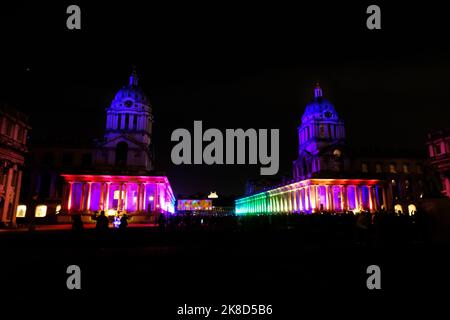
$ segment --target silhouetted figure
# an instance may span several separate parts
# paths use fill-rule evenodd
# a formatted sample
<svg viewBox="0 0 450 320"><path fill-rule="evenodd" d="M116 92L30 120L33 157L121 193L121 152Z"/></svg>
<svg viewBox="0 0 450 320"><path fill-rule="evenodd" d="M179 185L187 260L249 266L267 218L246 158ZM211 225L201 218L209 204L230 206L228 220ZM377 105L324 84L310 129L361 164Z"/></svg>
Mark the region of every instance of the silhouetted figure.
<svg viewBox="0 0 450 320"><path fill-rule="evenodd" d="M97 221L96 226L96 230L98 230L100 232L104 232L108 230L109 228L109 221L105 214L106 213L102 210L99 216L95 217L96 221Z"/></svg>
<svg viewBox="0 0 450 320"><path fill-rule="evenodd" d="M82 223L81 215L77 214L79 215L74 215L72 218L72 230L74 234L79 234L83 232L84 228L83 221Z"/></svg>
<svg viewBox="0 0 450 320"><path fill-rule="evenodd" d="M163 232L165 231L166 221L165 215L162 213L160 213L158 219L158 223L159 229L162 233Z"/></svg>
<svg viewBox="0 0 450 320"><path fill-rule="evenodd" d="M124 213L120 219L120 223L119 228L120 230L124 230L126 229L128 225L128 221L129 217Z"/></svg>
<svg viewBox="0 0 450 320"><path fill-rule="evenodd" d="M28 230L30 231L34 231L35 229L35 213L38 201L38 195L36 194L34 194L30 202L30 213L31 213L29 221Z"/></svg>

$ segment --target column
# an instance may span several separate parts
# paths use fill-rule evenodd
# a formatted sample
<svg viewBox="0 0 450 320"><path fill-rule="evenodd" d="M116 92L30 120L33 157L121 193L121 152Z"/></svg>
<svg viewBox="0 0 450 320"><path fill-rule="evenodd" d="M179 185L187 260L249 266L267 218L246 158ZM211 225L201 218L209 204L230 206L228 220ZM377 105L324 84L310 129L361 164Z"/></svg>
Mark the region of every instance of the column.
<svg viewBox="0 0 450 320"><path fill-rule="evenodd" d="M106 182L106 189L105 200L104 209L102 210L107 211L109 210L109 204L110 190L110 186L111 182Z"/></svg>
<svg viewBox="0 0 450 320"><path fill-rule="evenodd" d="M328 186L328 202L329 200L328 205L328 210L333 211L334 211L334 202L333 195L334 197L333 190L333 186Z"/></svg>
<svg viewBox="0 0 450 320"><path fill-rule="evenodd" d="M137 115L131 114L129 115L129 119L128 128L134 130L137 128L133 128L134 121L134 117Z"/></svg>
<svg viewBox="0 0 450 320"><path fill-rule="evenodd" d="M329 193L330 189L328 185L326 185L325 188L325 201L326 199L325 207L324 209L328 211L329 210L331 210L330 203L330 197Z"/></svg>
<svg viewBox="0 0 450 320"><path fill-rule="evenodd" d="M355 184L354 188L355 204L355 209L358 210L359 208L359 200L358 195L359 191L357 186Z"/></svg>
<svg viewBox="0 0 450 320"><path fill-rule="evenodd" d="M294 204L293 203L293 191L291 190L289 190L286 195L287 198L289 203L288 204L288 211L291 212L293 211Z"/></svg>
<svg viewBox="0 0 450 320"><path fill-rule="evenodd" d="M304 209L303 203L303 199L302 188L299 188L298 191L298 208L299 212L303 211Z"/></svg>
<svg viewBox="0 0 450 320"><path fill-rule="evenodd" d="M147 206L145 204L147 203L148 199L146 199L146 189L147 183L143 183L143 201L142 205L143 207L143 211L147 212Z"/></svg>
<svg viewBox="0 0 450 320"><path fill-rule="evenodd" d="M84 182L83 181L82 186L81 200L80 207L80 211L83 211L85 207L86 198L85 191L86 187L86 183Z"/></svg>
<svg viewBox="0 0 450 320"><path fill-rule="evenodd" d="M364 209L364 206L362 194L362 187L360 187L358 188L359 192L358 191L359 198L359 202L361 209Z"/></svg>
<svg viewBox="0 0 450 320"><path fill-rule="evenodd" d="M296 212L298 211L298 205L297 200L298 202L298 196L297 194L298 190L294 189L293 191L292 189L293 203L293 211Z"/></svg>
<svg viewBox="0 0 450 320"><path fill-rule="evenodd" d="M310 195L309 188L307 185L304 189L305 197L305 210L308 211L310 210Z"/></svg>
<svg viewBox="0 0 450 320"><path fill-rule="evenodd" d="M340 206L341 206L340 210L342 211L346 210L344 208L344 190L343 192L344 186L339 186L340 198Z"/></svg>
<svg viewBox="0 0 450 320"><path fill-rule="evenodd" d="M92 182L88 182L87 185L87 196L86 211L89 211L90 209L91 194L92 186Z"/></svg>
<svg viewBox="0 0 450 320"><path fill-rule="evenodd" d="M369 204L369 210L372 211L373 211L373 207L372 194L372 190L371 186L367 186L368 190Z"/></svg>
<svg viewBox="0 0 450 320"><path fill-rule="evenodd" d="M125 114L122 114L120 128L123 129L125 128L125 124L126 118Z"/></svg>
<svg viewBox="0 0 450 320"><path fill-rule="evenodd" d="M70 212L72 205L72 200L73 186L73 182L69 182L69 190L67 204L67 208L68 212Z"/></svg>
<svg viewBox="0 0 450 320"><path fill-rule="evenodd" d="M100 210L104 210L104 198L105 188L105 184L106 183L102 182L100 184L101 191L100 189L100 199L99 208Z"/></svg>
<svg viewBox="0 0 450 320"><path fill-rule="evenodd" d="M15 226L16 222L16 217L17 207L19 204L19 196L21 188L22 178L22 169L21 171L18 167L17 172L17 179L16 183L15 196L13 204L13 210L10 223L11 223L11 225Z"/></svg>
<svg viewBox="0 0 450 320"><path fill-rule="evenodd" d="M122 206L122 197L123 183L120 183L119 191L118 204L117 209L118 211L121 210Z"/></svg>
<svg viewBox="0 0 450 320"><path fill-rule="evenodd" d="M159 210L159 200L158 183L155 184L155 188L154 205L154 210L160 211Z"/></svg>
<svg viewBox="0 0 450 320"><path fill-rule="evenodd" d="M137 188L136 205L136 211L139 212L141 211L142 204L141 206L142 200L142 183L137 183Z"/></svg>
<svg viewBox="0 0 450 320"><path fill-rule="evenodd" d="M126 212L128 205L128 184L126 183L124 183L124 199L122 209L122 211Z"/></svg>

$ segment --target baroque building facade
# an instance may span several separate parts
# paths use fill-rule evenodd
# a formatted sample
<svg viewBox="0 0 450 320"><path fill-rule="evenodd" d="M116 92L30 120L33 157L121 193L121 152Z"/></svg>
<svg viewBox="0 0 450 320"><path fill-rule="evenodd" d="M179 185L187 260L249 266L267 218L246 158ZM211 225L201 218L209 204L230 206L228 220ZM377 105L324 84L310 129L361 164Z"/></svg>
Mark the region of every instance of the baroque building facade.
<svg viewBox="0 0 450 320"><path fill-rule="evenodd" d="M127 85L123 86L115 95L110 105L106 110L105 130L103 138L92 142L71 144L64 142L53 145L37 144L33 146L30 156L29 188L27 195L36 194L40 202L48 206L48 212L57 214L59 220L64 220L64 215L79 214L89 215L102 210L112 215L119 213L126 213L146 221L154 219L157 214L175 212L175 198L167 176L155 174L154 168L152 131L153 120L152 107L147 96L139 86L137 72L133 70Z"/></svg>
<svg viewBox="0 0 450 320"><path fill-rule="evenodd" d="M16 224L16 211L19 201L25 157L28 150L26 145L27 139L27 133L30 129L28 122L28 117L21 113L11 108L4 106L0 108L0 201L0 224L12 226Z"/></svg>
<svg viewBox="0 0 450 320"><path fill-rule="evenodd" d="M425 156L404 154L393 156L378 152L374 154L366 153L350 148L347 144L344 122L331 102L324 97L321 87L318 83L314 89L314 99L307 104L298 129L298 158L293 162L292 173L292 180L251 193L236 200L236 212L240 214L272 212L279 213L332 211L336 212L351 211L355 212L385 210L413 214L417 209L418 202L425 196L435 192L435 183L428 178L428 164Z"/></svg>

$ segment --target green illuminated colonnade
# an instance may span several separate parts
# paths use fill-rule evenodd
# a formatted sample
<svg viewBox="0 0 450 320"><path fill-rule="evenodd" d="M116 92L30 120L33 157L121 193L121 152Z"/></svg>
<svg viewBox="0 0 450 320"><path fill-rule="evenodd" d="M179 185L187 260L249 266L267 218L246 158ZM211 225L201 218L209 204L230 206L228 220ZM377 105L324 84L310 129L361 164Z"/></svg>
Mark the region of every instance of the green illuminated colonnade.
<svg viewBox="0 0 450 320"><path fill-rule="evenodd" d="M254 214L301 213L299 212L311 213L321 211L331 211L336 212L349 211L358 212L363 210L367 210L372 212L386 207L386 193L381 180L348 179L308 179L272 189L241 198L235 201L236 214L241 215Z"/></svg>

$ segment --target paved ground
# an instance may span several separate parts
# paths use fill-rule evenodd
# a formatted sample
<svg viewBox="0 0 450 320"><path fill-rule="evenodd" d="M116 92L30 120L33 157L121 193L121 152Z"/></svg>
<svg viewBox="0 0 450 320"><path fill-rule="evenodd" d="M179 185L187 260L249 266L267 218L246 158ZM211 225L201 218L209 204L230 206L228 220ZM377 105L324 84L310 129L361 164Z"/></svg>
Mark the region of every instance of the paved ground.
<svg viewBox="0 0 450 320"><path fill-rule="evenodd" d="M70 224L59 224L55 225L37 225L35 228L36 231L60 231L65 230L67 231L72 229L72 225ZM26 232L29 232L28 227L24 226L18 226L20 227L12 228L6 228L0 229L0 233ZM129 224L128 227L131 228L142 228L155 227L158 225L152 224ZM93 223L85 223L84 226L85 229L95 229L95 224Z"/></svg>
<svg viewBox="0 0 450 320"><path fill-rule="evenodd" d="M71 314L92 308L101 316L122 314L128 319L142 318L142 311L145 319L202 319L202 317L177 317L177 307L186 304L219 306L223 304L272 304L276 317L261 317L257 319L297 319L323 316L330 317L353 316L364 317L368 314L383 316L397 312L403 317L404 313L425 306L424 297L435 297L433 311L439 304L439 298L444 298L450 284L449 277L448 246L419 243L396 243L375 247L341 241L333 237L320 241L316 238L306 238L288 231L240 232L233 231L161 232L155 227L131 227L125 234L113 229L107 236L99 236L93 229L87 229L82 236L74 236L65 226L38 228L38 232L4 232L0 234L2 305L17 304L21 312L30 311L19 307L31 303L38 306L32 310L35 315L46 315L59 305ZM373 264L379 265L382 272L382 291L369 291L366 286L366 267ZM66 267L74 264L80 266L82 273L82 290L70 292L66 287ZM250 319L251 317L223 316L215 315L219 319ZM58 313L60 319L64 314Z"/></svg>

